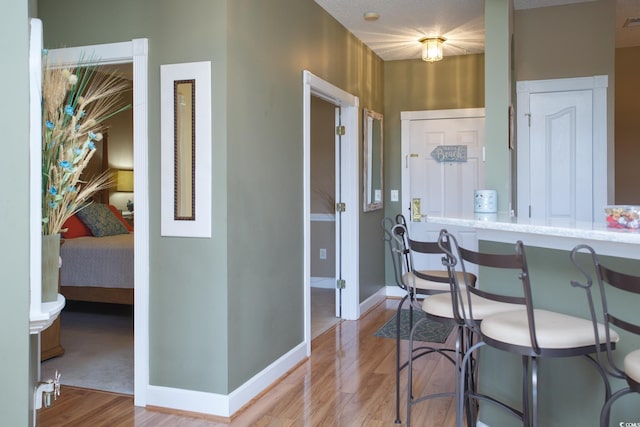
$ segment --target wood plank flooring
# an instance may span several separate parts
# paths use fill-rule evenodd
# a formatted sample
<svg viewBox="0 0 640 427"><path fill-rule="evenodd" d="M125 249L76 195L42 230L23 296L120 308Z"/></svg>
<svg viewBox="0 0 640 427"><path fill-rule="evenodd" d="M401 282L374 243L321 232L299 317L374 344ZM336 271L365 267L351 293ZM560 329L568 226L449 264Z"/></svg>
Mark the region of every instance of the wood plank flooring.
<svg viewBox="0 0 640 427"><path fill-rule="evenodd" d="M240 412L230 421L203 415L171 412L149 408L134 407L131 396L64 386L61 395L51 408L39 410L37 427L80 426L169 426L185 427L220 426L393 426L395 417L394 367L395 363L395 340L372 336L394 313L398 300L387 300L374 308L359 321L343 321L313 340L311 357L292 371ZM422 358L415 365L415 393L453 390L454 367L441 356L431 355ZM413 409L412 424L423 427L441 427L455 425L455 410L452 397L422 402ZM406 373L401 376L401 417L405 420ZM453 338L452 333L446 345L450 345ZM407 344L404 340L403 353Z"/></svg>

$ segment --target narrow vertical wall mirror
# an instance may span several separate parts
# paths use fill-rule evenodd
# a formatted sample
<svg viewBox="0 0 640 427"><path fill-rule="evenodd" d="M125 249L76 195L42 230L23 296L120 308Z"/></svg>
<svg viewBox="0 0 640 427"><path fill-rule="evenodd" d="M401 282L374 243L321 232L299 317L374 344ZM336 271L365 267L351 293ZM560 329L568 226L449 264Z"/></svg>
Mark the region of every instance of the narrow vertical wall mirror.
<svg viewBox="0 0 640 427"><path fill-rule="evenodd" d="M174 81L174 185L175 189L174 200L174 220L195 220L195 104L195 79L189 80L178 80Z"/></svg>
<svg viewBox="0 0 640 427"><path fill-rule="evenodd" d="M203 62L161 65L161 224L161 235L181 237L211 237L211 220L212 153L211 78L211 62Z"/></svg>
<svg viewBox="0 0 640 427"><path fill-rule="evenodd" d="M363 185L364 189L363 200L363 208L365 212L383 209L383 115L364 108L363 113Z"/></svg>

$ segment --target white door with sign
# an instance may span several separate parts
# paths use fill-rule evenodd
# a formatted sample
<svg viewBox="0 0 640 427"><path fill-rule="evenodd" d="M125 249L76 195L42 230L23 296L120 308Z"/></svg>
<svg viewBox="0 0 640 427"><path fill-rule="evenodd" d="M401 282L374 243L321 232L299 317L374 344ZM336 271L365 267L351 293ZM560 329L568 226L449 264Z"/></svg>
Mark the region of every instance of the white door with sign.
<svg viewBox="0 0 640 427"><path fill-rule="evenodd" d="M402 212L409 225L409 232L413 239L427 241L437 240L441 225L426 223L425 218L429 216L445 216L449 214L474 214L474 190L483 188L484 178L484 162L483 155L485 131L484 109L453 109L447 110L408 112L401 112L402 130L401 142L402 162ZM455 235L461 245L470 249L477 249L477 236L473 229L450 226L446 228ZM443 269L441 261L434 257L423 260L415 260L418 269Z"/></svg>

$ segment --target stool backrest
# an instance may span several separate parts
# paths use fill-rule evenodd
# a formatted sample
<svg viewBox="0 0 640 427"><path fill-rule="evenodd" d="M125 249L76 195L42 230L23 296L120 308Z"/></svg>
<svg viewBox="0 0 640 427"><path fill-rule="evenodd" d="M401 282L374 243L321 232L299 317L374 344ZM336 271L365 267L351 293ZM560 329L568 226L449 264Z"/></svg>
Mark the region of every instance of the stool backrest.
<svg viewBox="0 0 640 427"><path fill-rule="evenodd" d="M411 302L414 303L416 295L421 294L441 293L443 290L431 290L421 287L419 290L416 284L416 279L421 279L426 281L450 284L449 278L445 273L444 269L439 270L444 274L439 275L433 274L428 274L433 270L419 270L416 266L414 259L414 255L436 255L440 257L445 256L443 252L436 241L432 242L426 242L410 239L405 218L401 215L397 215L395 221L389 218L383 219L382 223L385 234L385 240L387 243L391 254L394 271L394 277L397 285L408 292Z"/></svg>
<svg viewBox="0 0 640 427"><path fill-rule="evenodd" d="M398 236L397 233L402 233L402 228L393 228L399 224L404 224L404 218L400 215L398 215L395 220L388 217L383 218L381 225L384 232L384 238L388 248L392 262L394 273L394 280L397 286L406 291L407 287L403 280L403 276L405 272L407 261L402 260L408 256L408 250L404 247L403 238L402 236Z"/></svg>
<svg viewBox="0 0 640 427"><path fill-rule="evenodd" d="M593 322L596 341L600 339L597 325L600 317L605 326L606 350L606 365L603 364L604 358L599 346L597 352L598 361L613 377L624 378L624 370L614 361L610 335L610 329L612 325L631 333L640 336L640 325L637 320L633 321L626 319L616 311L610 309L607 299L607 288L611 287L635 295L640 295L640 276L628 274L613 270L601 264L594 249L588 245L581 244L575 247L571 252L570 257L572 262L585 277L586 283L575 280L571 280L571 285L585 289L591 317ZM597 310L592 291L593 281L591 275L577 257L580 252L588 254L598 282L598 290L601 302L600 306Z"/></svg>
<svg viewBox="0 0 640 427"><path fill-rule="evenodd" d="M539 348L535 332L535 320L530 279L525 253L524 245L521 241L517 241L514 246L514 252L509 254L499 253L490 253L470 250L460 246L453 234L443 230L440 234L438 242L443 250L447 253L447 257L444 261L449 272L449 277L458 294L457 309L453 313L470 328L479 333L478 322L482 319L476 319L473 313L472 294L484 299L501 303L519 304L526 307L530 338L534 351L539 352ZM458 278L463 277L465 281L469 278L467 264L476 264L479 268L492 269L498 269L512 272L512 282L520 287L512 293L504 294L489 290L482 286L482 278L480 278L480 286L469 286L466 282L463 290ZM463 275L456 274L459 270Z"/></svg>

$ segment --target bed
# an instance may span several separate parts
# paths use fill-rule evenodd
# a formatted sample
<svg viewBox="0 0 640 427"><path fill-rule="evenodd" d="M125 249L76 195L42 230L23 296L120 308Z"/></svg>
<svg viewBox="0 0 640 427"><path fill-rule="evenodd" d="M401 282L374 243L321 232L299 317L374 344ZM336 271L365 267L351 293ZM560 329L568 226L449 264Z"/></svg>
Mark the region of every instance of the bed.
<svg viewBox="0 0 640 427"><path fill-rule="evenodd" d="M101 229L91 228L87 231L78 230L79 224L70 224L64 236L60 251L61 260L60 283L61 294L68 300L124 304L133 304L134 286L134 235L131 227L120 228L117 232L112 231L116 223L110 223L111 229L106 229L104 224L110 221L118 221L120 226L126 225L125 221L113 207L97 203L78 213L87 216L98 217ZM93 225L82 217L83 225Z"/></svg>

